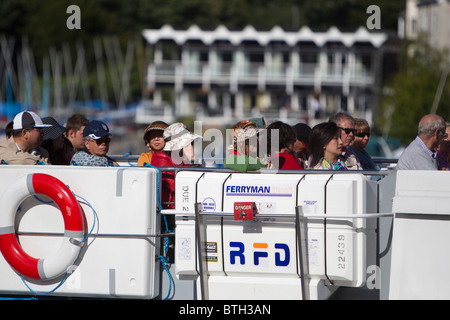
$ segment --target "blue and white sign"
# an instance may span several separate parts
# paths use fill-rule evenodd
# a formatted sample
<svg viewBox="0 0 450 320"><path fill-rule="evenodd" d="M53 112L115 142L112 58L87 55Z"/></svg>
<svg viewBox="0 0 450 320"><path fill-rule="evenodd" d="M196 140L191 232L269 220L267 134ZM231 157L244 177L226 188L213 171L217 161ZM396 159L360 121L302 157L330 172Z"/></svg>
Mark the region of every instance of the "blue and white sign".
<svg viewBox="0 0 450 320"><path fill-rule="evenodd" d="M214 199L209 197L207 198L205 198L202 202L203 211L213 211L213 213L216 209L216 203Z"/></svg>

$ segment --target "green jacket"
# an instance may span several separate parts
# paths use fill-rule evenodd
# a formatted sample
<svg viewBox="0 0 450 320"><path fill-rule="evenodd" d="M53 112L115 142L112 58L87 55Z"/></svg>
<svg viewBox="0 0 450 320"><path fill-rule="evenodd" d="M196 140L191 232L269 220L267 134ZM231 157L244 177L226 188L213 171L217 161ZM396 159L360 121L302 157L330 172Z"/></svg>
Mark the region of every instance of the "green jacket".
<svg viewBox="0 0 450 320"><path fill-rule="evenodd" d="M240 155L230 154L225 157L224 162L224 168L227 168L241 172L253 171L261 169L266 167L264 164L257 159L246 155Z"/></svg>

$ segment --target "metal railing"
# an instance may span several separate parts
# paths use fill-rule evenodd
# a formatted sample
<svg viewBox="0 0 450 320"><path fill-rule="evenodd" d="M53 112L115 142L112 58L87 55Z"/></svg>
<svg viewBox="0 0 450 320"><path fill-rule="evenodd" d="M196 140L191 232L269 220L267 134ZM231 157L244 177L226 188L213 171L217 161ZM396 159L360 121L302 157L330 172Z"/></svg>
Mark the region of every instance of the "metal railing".
<svg viewBox="0 0 450 320"><path fill-rule="evenodd" d="M164 61L166 62L150 66L154 72L153 79L156 81L174 81L177 77L184 80L195 80L208 79L213 83L217 81L223 82L224 79L229 79L230 83L234 80L241 81L263 81L269 83L282 80L284 83L288 79L295 82L313 81L315 77L320 76L325 81L331 80L343 82L348 81L355 83L373 83L374 79L374 75L368 70L362 68L358 69L349 69L346 67L330 64L323 66L317 63L303 63L296 67L287 64L283 64L269 67L262 63L258 63L252 62L239 65L228 62L221 63L216 65L203 62L184 64L180 61Z"/></svg>

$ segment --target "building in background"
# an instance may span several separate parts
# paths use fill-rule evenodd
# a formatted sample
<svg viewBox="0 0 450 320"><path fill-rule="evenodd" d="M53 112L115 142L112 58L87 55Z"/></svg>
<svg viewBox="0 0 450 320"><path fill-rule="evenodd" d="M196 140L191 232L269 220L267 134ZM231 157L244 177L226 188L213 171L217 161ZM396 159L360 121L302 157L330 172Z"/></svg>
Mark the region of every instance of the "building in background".
<svg viewBox="0 0 450 320"><path fill-rule="evenodd" d="M313 124L340 110L346 110L355 116L364 118L371 122L377 99L386 68L386 57L396 52L389 44L390 35L383 32L371 32L362 27L354 32L342 32L333 26L325 32L316 32L307 27L294 32L275 27L268 31L259 31L250 26L238 31L219 26L214 30L203 30L195 25L186 30L176 30L168 24L159 29L143 30L142 35L152 49L153 55L147 71L147 88L150 93L148 101L137 109L137 122L148 123L155 119L164 119L170 123L174 117L195 116L195 120L204 120L212 125L232 124L242 119L263 116L268 121L277 119L293 124L301 121Z"/></svg>
<svg viewBox="0 0 450 320"><path fill-rule="evenodd" d="M427 42L433 47L437 49L450 49L450 0L406 0L406 4L405 11L399 16L398 33L400 38L410 40L416 40L420 35L424 36Z"/></svg>

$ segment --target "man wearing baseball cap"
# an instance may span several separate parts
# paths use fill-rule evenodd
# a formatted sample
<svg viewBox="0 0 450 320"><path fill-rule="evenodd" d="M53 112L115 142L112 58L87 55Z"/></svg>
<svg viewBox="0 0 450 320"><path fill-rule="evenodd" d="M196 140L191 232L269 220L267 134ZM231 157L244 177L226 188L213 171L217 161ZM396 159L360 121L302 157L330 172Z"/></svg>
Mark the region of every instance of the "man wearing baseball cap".
<svg viewBox="0 0 450 320"><path fill-rule="evenodd" d="M103 122L97 120L93 120L87 124L83 131L85 146L83 150L76 152L71 161L71 165L84 166L118 166L118 164L109 157L107 155L109 149L109 145L111 141L111 134L109 131L109 127Z"/></svg>
<svg viewBox="0 0 450 320"><path fill-rule="evenodd" d="M43 139L43 128L52 126L43 123L41 118L35 113L31 111L23 111L16 115L13 120L11 139L0 139L0 164L20 164L25 165L48 164L48 152L44 149L40 147Z"/></svg>

